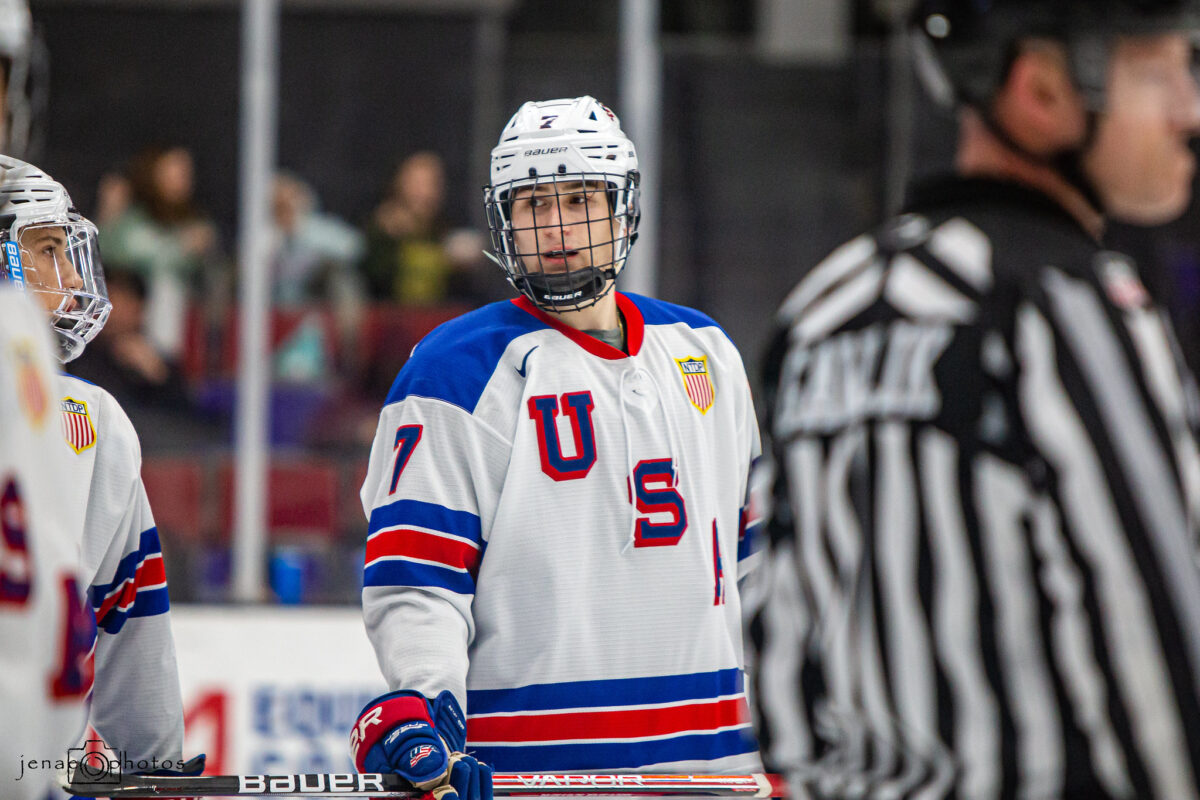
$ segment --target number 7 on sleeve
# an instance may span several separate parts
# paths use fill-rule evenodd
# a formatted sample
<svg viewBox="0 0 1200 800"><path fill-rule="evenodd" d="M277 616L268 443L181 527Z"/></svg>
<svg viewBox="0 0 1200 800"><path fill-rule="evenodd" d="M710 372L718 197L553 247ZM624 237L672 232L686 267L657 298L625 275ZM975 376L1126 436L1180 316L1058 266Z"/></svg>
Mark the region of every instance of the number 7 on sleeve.
<svg viewBox="0 0 1200 800"><path fill-rule="evenodd" d="M390 487L389 494L394 494L397 488L398 481L421 438L423 425L401 425L396 432L394 448L396 454Z"/></svg>

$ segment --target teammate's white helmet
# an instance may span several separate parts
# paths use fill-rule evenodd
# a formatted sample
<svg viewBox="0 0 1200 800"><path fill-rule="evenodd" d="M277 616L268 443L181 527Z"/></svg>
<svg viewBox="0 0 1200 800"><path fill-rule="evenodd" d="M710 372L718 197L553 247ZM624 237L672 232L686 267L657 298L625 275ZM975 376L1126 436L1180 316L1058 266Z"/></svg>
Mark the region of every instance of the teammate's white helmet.
<svg viewBox="0 0 1200 800"><path fill-rule="evenodd" d="M65 188L35 166L8 156L0 156L0 245L3 249L4 275L10 282L42 300L51 313L58 346L58 358L64 363L76 358L103 327L111 310L99 255L96 226L76 211Z"/></svg>
<svg viewBox="0 0 1200 800"><path fill-rule="evenodd" d="M5 94L4 113L0 117L0 153L21 153L28 144L32 118L32 103L29 94L33 36L32 20L26 0L0 0L0 62L4 63L7 80L3 88Z"/></svg>
<svg viewBox="0 0 1200 800"><path fill-rule="evenodd" d="M639 219L639 175L635 146L622 131L615 113L590 96L525 103L508 122L491 154L490 183L485 189L485 203L495 260L502 267L513 286L540 307L553 311L567 311L591 306L612 288L612 281L622 269L636 236ZM515 228L513 213L513 195L518 189L534 186L551 186L553 201L559 203L559 188L604 186L612 235L604 243L588 239L586 266L573 266L571 253L564 253L565 270L545 270L541 253L528 249L522 252L514 234L520 231L541 231L554 226L534 222L533 227Z"/></svg>

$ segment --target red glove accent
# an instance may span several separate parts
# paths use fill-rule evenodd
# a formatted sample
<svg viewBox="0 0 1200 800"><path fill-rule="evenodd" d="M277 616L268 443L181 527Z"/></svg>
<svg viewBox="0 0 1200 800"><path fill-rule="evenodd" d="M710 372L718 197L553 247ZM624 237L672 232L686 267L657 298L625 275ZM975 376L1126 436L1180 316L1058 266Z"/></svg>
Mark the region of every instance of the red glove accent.
<svg viewBox="0 0 1200 800"><path fill-rule="evenodd" d="M401 724L418 722L434 727L428 711L428 704L424 697L411 693L392 693L379 698L360 715L350 737L351 752L357 769L360 773L365 772L364 760L368 751L384 736Z"/></svg>

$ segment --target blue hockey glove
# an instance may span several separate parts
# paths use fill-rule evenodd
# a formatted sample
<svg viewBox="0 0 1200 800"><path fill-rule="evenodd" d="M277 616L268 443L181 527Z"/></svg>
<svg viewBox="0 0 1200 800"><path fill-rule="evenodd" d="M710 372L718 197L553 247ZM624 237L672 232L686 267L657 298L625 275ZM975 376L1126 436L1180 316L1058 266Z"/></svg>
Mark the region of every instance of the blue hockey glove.
<svg viewBox="0 0 1200 800"><path fill-rule="evenodd" d="M451 755L449 777L448 783L433 790L433 794L436 800L493 800L492 768L470 756L456 752Z"/></svg>
<svg viewBox="0 0 1200 800"><path fill-rule="evenodd" d="M451 754L465 747L466 728L464 716L451 691L442 691L432 703L420 693L402 690L386 694L368 704L360 714L350 737L351 752L358 772L395 773L409 781L417 789L427 791L447 783L452 771ZM470 788L470 774L460 778L465 790ZM458 800L468 800L461 792ZM479 795L473 795L470 800L478 800Z"/></svg>

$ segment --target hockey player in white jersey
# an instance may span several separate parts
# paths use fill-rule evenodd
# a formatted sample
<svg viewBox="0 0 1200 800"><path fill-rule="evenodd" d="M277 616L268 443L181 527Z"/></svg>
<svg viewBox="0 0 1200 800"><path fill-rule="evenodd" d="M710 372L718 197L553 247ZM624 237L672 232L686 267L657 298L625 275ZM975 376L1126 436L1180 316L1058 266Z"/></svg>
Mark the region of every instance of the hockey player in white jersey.
<svg viewBox="0 0 1200 800"><path fill-rule="evenodd" d="M141 458L139 440L127 416L108 391L66 374L57 377L55 399L61 410L60 432L67 446L66 461L55 483L69 530L76 532L81 548L81 567L98 630L94 646L95 683L91 699L90 722L120 758L123 772L151 772L180 768L183 730L182 707L173 641L169 625L167 588L158 536L140 476ZM21 286L50 316L60 362L73 360L102 327L110 311L99 258L95 226L76 212L65 189L35 166L7 157L0 157L0 236L9 280ZM190 773L203 766L200 760L187 766Z"/></svg>
<svg viewBox="0 0 1200 800"><path fill-rule="evenodd" d="M12 800L44 800L54 784L57 768L83 732L86 715L84 700L91 684L89 652L95 625L83 605L84 582L79 575L78 538L68 529L57 494L65 458L57 416L50 338L39 312L21 292L0 279L0 643L0 796Z"/></svg>
<svg viewBox="0 0 1200 800"><path fill-rule="evenodd" d="M434 330L418 345L397 378L381 414L361 501L370 519L362 603L367 628L391 692L366 707L350 739L359 769L395 771L417 782L442 779L448 751L465 751L499 771L656 770L719 772L757 769L759 760L746 715L737 580L746 552L742 511L750 462L760 452L757 427L742 359L723 330L700 312L613 289L636 236L639 216L637 154L612 111L590 97L525 103L508 123L493 154L485 201L495 258L521 297L479 309Z"/></svg>

